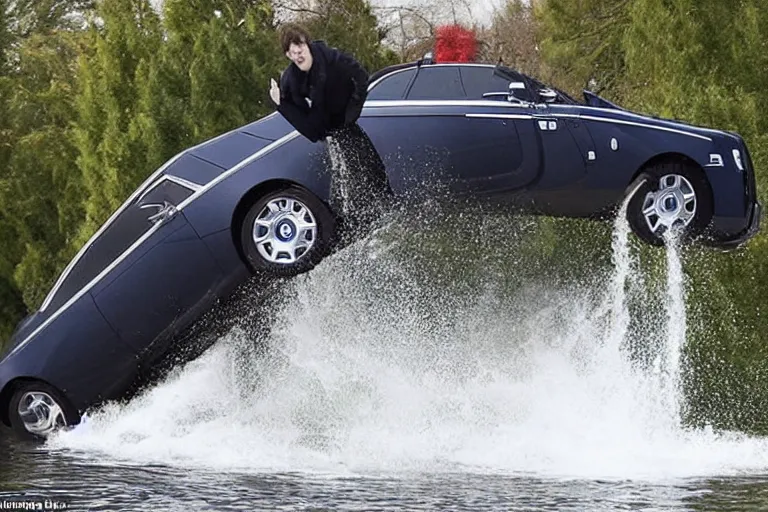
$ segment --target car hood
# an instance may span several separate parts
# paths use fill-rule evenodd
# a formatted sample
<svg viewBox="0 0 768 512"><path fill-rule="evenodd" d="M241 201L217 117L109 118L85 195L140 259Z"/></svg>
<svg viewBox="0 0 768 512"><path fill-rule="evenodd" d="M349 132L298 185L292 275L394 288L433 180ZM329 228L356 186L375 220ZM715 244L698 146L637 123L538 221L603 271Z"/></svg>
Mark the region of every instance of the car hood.
<svg viewBox="0 0 768 512"><path fill-rule="evenodd" d="M660 117L636 112L627 109L609 101L590 91L584 89L585 106L589 108L596 108L602 110L604 114L613 119L631 121L656 126L677 129L681 129L687 132L694 133L707 137L714 137L723 140L729 139L731 142L742 143L741 137L736 133L694 124L683 120Z"/></svg>
<svg viewBox="0 0 768 512"><path fill-rule="evenodd" d="M222 134L188 150L187 154L198 158L206 162L213 164L223 171L229 169L251 155L275 141L280 139L291 132L293 128L281 114L275 112L260 119L238 128ZM184 167L192 165L188 159L180 159L179 166ZM185 172L172 169L172 173L182 174Z"/></svg>
<svg viewBox="0 0 768 512"><path fill-rule="evenodd" d="M294 130L294 129L282 115L277 112L274 112L266 116L240 128L237 131L248 134L252 136L265 139L270 141L274 141L278 140Z"/></svg>

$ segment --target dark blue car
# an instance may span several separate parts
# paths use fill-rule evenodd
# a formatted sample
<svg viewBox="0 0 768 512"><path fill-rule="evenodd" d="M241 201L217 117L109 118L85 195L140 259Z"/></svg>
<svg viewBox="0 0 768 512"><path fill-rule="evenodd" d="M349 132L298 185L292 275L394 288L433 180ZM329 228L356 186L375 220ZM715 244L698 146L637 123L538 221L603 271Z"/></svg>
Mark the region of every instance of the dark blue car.
<svg viewBox="0 0 768 512"><path fill-rule="evenodd" d="M161 355L171 341L253 274L288 276L308 270L337 248L346 214L331 202L332 183L326 145L307 141L276 113L180 153L151 175L99 230L64 270L38 311L21 322L0 362L0 420L21 435L43 437L59 426L79 423L82 413L103 401L120 397L131 384L141 366ZM392 198L415 202L432 193L456 205L480 201L512 212L604 219L616 214L617 208L631 192L626 215L635 234L649 244L663 244L662 232L677 224L686 230L688 239L716 247L735 248L757 233L761 210L756 198L754 173L748 149L740 135L631 113L585 90L583 103L512 69L494 65L436 63L426 60L381 70L371 77L369 98L359 122L382 158Z"/></svg>

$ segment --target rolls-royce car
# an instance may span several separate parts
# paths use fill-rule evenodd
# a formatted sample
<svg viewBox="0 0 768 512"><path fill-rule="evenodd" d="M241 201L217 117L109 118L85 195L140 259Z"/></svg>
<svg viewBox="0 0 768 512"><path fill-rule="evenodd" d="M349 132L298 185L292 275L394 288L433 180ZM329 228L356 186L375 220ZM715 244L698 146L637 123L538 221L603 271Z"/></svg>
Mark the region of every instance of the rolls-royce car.
<svg viewBox="0 0 768 512"><path fill-rule="evenodd" d="M348 222L357 212L339 207L333 199L333 167L325 140L314 144L302 136L277 112L182 151L152 173L110 217L65 268L40 307L19 324L0 362L0 420L20 435L43 439L57 428L78 424L85 411L124 393L141 367L161 355L176 337L237 286L255 274L285 278L309 271L346 241L367 232L359 222ZM388 196L394 201L417 201L434 196L458 207L479 202L519 214L608 219L624 204L629 225L640 240L653 245L665 244L664 232L677 228L691 242L724 249L738 248L757 233L761 214L751 157L744 139L739 134L631 112L587 90L582 101L509 67L491 64L438 62L429 58L386 68L371 75L368 96L359 122L379 156ZM347 179L354 180L368 172L350 168Z"/></svg>

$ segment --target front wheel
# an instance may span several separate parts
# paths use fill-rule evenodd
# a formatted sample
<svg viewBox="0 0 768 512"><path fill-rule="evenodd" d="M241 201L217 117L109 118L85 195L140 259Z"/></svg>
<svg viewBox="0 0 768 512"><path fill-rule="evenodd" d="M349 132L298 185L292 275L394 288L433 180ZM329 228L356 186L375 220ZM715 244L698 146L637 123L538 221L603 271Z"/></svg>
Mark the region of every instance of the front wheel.
<svg viewBox="0 0 768 512"><path fill-rule="evenodd" d="M240 234L241 247L244 255L253 270L260 271L283 277L293 276L308 271L321 261L330 249L334 235L335 225L334 217L327 206L310 192L298 187L288 187L282 190L272 192L260 198L253 204L245 215Z"/></svg>
<svg viewBox="0 0 768 512"><path fill-rule="evenodd" d="M664 234L670 231L679 233L682 240L692 240L701 235L711 220L713 213L713 200L710 186L700 170L689 165L675 162L662 164L651 167L642 172L628 189L633 193L627 206L627 220L634 233L643 241L654 246L664 246Z"/></svg>
<svg viewBox="0 0 768 512"><path fill-rule="evenodd" d="M35 440L44 440L59 430L67 428L76 424L79 418L62 394L54 388L42 382L25 382L16 388L10 400L8 414L13 431L21 438Z"/></svg>

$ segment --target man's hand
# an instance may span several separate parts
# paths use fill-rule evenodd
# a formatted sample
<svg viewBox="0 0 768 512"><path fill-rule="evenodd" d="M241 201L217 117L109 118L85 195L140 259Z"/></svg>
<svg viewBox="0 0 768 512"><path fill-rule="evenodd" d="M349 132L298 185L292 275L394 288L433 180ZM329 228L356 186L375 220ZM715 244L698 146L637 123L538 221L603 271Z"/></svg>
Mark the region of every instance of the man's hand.
<svg viewBox="0 0 768 512"><path fill-rule="evenodd" d="M271 79L270 84L270 91L269 91L271 98L276 105L280 106L280 90L277 83L274 79Z"/></svg>

